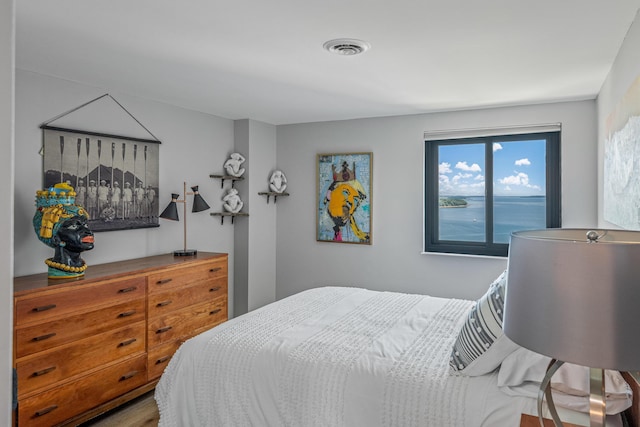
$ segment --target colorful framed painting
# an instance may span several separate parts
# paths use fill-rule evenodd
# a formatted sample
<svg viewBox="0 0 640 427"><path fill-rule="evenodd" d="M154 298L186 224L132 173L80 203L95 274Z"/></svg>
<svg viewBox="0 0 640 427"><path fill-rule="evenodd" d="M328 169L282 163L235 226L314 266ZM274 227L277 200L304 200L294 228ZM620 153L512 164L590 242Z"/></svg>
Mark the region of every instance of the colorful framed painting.
<svg viewBox="0 0 640 427"><path fill-rule="evenodd" d="M317 241L326 242L362 244L370 245L372 241L372 218L371 214L372 198L372 152L364 153L325 154L317 154L317 210L316 231Z"/></svg>

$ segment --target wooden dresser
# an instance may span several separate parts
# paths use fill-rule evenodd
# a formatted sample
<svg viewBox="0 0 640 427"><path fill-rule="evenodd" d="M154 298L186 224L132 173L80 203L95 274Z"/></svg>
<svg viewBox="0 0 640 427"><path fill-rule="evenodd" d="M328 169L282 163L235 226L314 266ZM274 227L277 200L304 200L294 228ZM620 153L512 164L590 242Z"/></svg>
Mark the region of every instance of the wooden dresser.
<svg viewBox="0 0 640 427"><path fill-rule="evenodd" d="M83 278L48 280L46 274L19 277L14 280L14 363L18 376L18 399L17 422L18 426L48 426L74 424L85 421L153 389L174 352L183 341L228 319L227 301L228 254L201 252L192 257L175 257L170 254L90 266Z"/></svg>

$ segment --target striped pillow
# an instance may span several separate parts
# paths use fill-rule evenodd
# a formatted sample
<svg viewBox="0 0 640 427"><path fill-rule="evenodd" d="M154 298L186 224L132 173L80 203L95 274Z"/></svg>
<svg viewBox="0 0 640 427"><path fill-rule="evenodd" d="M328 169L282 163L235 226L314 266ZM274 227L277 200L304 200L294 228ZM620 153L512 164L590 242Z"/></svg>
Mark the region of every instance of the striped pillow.
<svg viewBox="0 0 640 427"><path fill-rule="evenodd" d="M479 299L469 313L467 318L460 331L453 347L450 360L450 366L453 371L464 375L473 376L483 375L492 371L500 365L503 359L519 347L503 334L502 328L506 282L506 270L492 283L484 296Z"/></svg>

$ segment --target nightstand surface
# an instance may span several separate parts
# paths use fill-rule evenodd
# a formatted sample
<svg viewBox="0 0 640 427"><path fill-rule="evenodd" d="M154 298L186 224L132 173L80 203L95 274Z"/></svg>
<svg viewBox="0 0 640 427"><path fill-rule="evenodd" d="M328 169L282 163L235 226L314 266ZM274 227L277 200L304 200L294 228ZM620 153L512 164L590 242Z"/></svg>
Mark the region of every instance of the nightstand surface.
<svg viewBox="0 0 640 427"><path fill-rule="evenodd" d="M640 426L640 371L630 371L626 372L622 372L622 376L627 382L630 386L633 394L633 402L632 407L628 409L625 413L627 417L628 422L632 427L636 427Z"/></svg>
<svg viewBox="0 0 640 427"><path fill-rule="evenodd" d="M526 414L522 414L521 418L520 427L540 427L539 421L538 417ZM544 427L554 427L554 422L550 419L546 419L545 417L544 422ZM564 423L564 427L580 427L576 425L568 423Z"/></svg>

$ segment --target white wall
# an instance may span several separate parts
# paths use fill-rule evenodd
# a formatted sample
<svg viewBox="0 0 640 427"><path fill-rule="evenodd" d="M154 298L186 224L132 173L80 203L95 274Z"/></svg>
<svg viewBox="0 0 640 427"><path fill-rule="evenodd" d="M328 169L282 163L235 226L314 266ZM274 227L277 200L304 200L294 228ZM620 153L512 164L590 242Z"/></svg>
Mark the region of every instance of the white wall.
<svg viewBox="0 0 640 427"><path fill-rule="evenodd" d="M277 236L276 207L272 198L269 204L264 196L258 196L258 192L269 191L268 183L271 174L276 168L276 126L257 121L250 120L251 136L251 149L250 154L253 160L250 172L250 191L248 195L250 217L248 218L249 230L249 291L248 309L252 310L274 301L276 297L276 254Z"/></svg>
<svg viewBox="0 0 640 427"><path fill-rule="evenodd" d="M603 215L603 185L604 177L603 173L604 147L606 136L606 119L620 101L629 87L640 75L640 57L638 53L640 48L640 13L639 11L626 36L622 46L610 71L602 87L597 100L598 126L598 211L599 226L603 228L620 228L615 225L604 220Z"/></svg>
<svg viewBox="0 0 640 427"><path fill-rule="evenodd" d="M227 218L226 222L226 226L234 229L234 238L235 262L233 266L235 280L234 283L234 302L233 309L236 316L248 312L249 288L249 226L246 218L238 218L238 223L233 226L229 225L231 219ZM250 126L250 121L246 119L244 120L236 120L234 124L234 151L240 152L244 156L246 160L244 164L245 170L245 179L251 176L250 166L252 162L249 152L251 135ZM249 186L243 181L238 181L235 186L238 190L240 196L245 198L249 190ZM249 201L245 200L248 204L242 208L244 212L249 212ZM228 189L229 184L225 185Z"/></svg>
<svg viewBox="0 0 640 427"><path fill-rule="evenodd" d="M258 308L275 300L276 288L276 208L272 201L268 205L266 199L257 193L268 190L268 183L271 172L276 168L276 126L262 122L244 119L235 122L235 149L247 159L244 165L246 169L243 181L239 181L236 186L244 203L242 211L250 213L249 217L236 217L235 222L235 242L236 258L235 271L237 296L234 311L239 314Z"/></svg>
<svg viewBox="0 0 640 427"><path fill-rule="evenodd" d="M15 4L13 0L0 0L0 138L3 154L0 158L0 180L3 184L0 188L0 197L5 207L0 214L0 235L3 236L0 246L0 327L0 369L0 425L11 426L12 406L12 369L13 291L13 225L14 220L13 209L14 199L13 195L14 169L14 103L15 23L14 16Z"/></svg>
<svg viewBox="0 0 640 427"><path fill-rule="evenodd" d="M483 293L488 285L506 266L506 259L421 254L423 243L423 135L425 131L478 128L562 122L562 196L563 227L587 227L596 225L597 186L596 159L596 111L595 100L587 101L407 116L279 126L277 130L277 163L287 176L291 195L278 207L277 282L277 297L281 298L302 290L322 285L353 285L378 290L393 290L462 298L475 298ZM372 246L315 242L316 154L321 153L373 151Z"/></svg>
<svg viewBox="0 0 640 427"><path fill-rule="evenodd" d="M39 153L42 137L39 125L67 111L108 92L160 140L159 206L162 210L169 201L171 192L182 194L185 180L188 187L199 184L199 191L212 208L209 212L188 213L188 247L204 251L230 253L229 264L233 266L233 228L221 225L210 213L221 208L222 192L219 181L210 178L208 174L219 173L228 154L233 148L233 121L206 114L112 92L107 89L91 87L18 69L16 77L16 106L15 237L15 276L46 272L45 259L52 256L52 250L37 239L31 223L34 212L35 191L42 187L42 161ZM182 211L181 222L176 222L160 219L160 227L156 228L95 233L95 249L82 254L89 266L109 262L171 252L183 246ZM119 129L120 123L107 123L107 129ZM75 124L83 131L88 125L84 122ZM230 292L232 294L233 274L230 268ZM110 119L101 117L90 117L97 122ZM131 125L123 123L123 127Z"/></svg>

